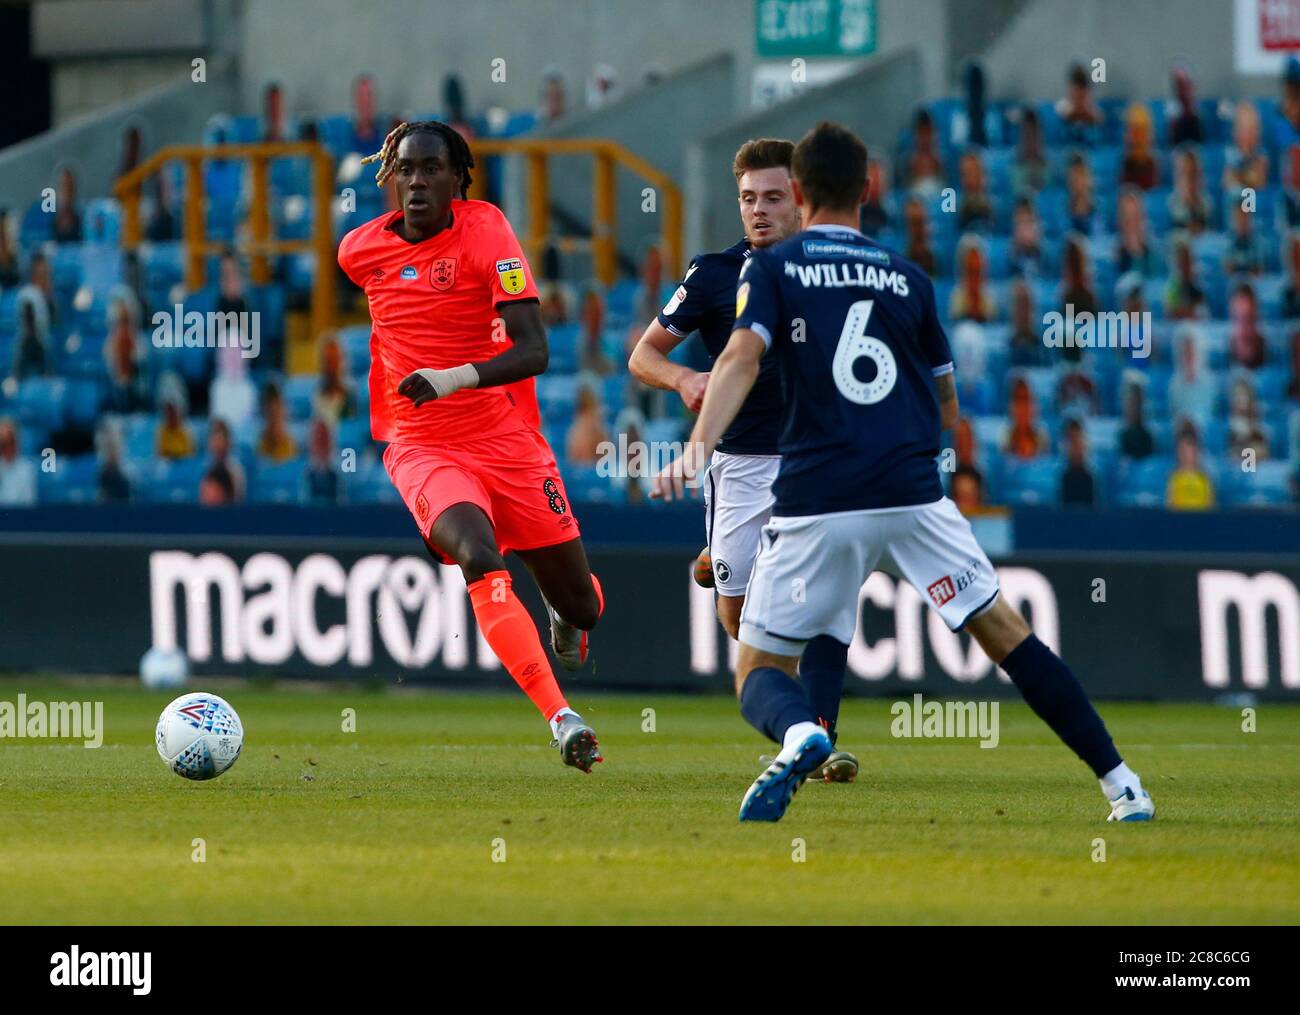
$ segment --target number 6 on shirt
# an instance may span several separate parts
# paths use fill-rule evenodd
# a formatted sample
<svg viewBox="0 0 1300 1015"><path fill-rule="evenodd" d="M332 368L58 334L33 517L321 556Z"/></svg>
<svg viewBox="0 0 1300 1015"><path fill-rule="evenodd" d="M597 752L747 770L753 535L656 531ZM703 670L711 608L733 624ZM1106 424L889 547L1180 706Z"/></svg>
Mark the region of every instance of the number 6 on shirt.
<svg viewBox="0 0 1300 1015"><path fill-rule="evenodd" d="M898 377L897 365L893 353L885 343L865 334L873 306L873 300L861 300L850 305L833 358L832 371L837 388L849 400L859 404L868 405L881 401L893 389ZM866 382L858 380L854 372L855 363L862 357L870 359L876 366L875 378Z"/></svg>

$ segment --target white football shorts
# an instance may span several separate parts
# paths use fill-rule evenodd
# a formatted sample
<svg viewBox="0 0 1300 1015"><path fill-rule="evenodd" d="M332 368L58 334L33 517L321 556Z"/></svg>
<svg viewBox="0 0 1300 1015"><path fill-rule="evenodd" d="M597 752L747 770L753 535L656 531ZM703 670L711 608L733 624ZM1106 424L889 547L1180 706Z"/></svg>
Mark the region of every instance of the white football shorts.
<svg viewBox="0 0 1300 1015"><path fill-rule="evenodd" d="M741 617L740 643L780 655L799 655L809 639L825 633L848 645L852 640L858 620L859 590L873 571L890 557L900 574L924 596L952 630L960 630L968 620L992 607L999 591L996 572L974 536L970 524L947 497L928 505L799 516L773 516L762 529L761 545Z"/></svg>
<svg viewBox="0 0 1300 1015"><path fill-rule="evenodd" d="M759 545L760 533L770 517L774 504L772 486L780 466L780 456L740 455L714 452L704 478L706 537L710 550L716 591L723 596L741 597L746 595Z"/></svg>

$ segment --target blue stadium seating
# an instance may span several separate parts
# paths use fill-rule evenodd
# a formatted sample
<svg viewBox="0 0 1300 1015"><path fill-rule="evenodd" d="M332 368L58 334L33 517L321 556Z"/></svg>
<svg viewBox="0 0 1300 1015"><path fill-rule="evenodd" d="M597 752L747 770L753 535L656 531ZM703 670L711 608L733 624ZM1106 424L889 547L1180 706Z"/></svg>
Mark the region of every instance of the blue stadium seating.
<svg viewBox="0 0 1300 1015"><path fill-rule="evenodd" d="M1220 398L1200 434L1204 464L1217 485L1220 503L1252 509L1294 503L1299 404L1289 400L1291 324L1280 320L1287 281L1281 257L1280 158L1273 157L1270 186L1259 190L1255 226L1264 271L1252 277L1268 351L1263 368L1239 373L1252 382L1270 455L1255 473L1243 473L1229 456L1227 417L1232 365L1227 314L1236 278L1225 273L1233 199L1219 188L1231 128L1232 104L1208 97L1199 103L1209 140L1199 150L1213 214L1210 228L1191 240L1195 267L1210 317L1195 323ZM1011 302L1010 215L1021 102L998 101L986 107L983 159L994 216L985 234L988 284L998 305L998 319L982 326L982 371L963 368L958 376L962 404L973 425L987 498L994 503L1055 503L1060 496L1062 424L1055 401L1062 368L1010 369L1009 322ZM1162 505L1174 449L1168 395L1181 323L1166 318L1165 300L1173 254L1169 199L1174 160L1166 145L1168 100L1146 99L1158 140L1159 182L1142 198L1157 266L1143 281L1143 295L1157 325L1149 361L1098 349L1084 354L1083 368L1097 384L1098 414L1085 417L1089 454L1104 504ZM0 388L0 412L20 420L24 453L37 454L66 427L92 428L107 388L103 357L108 294L121 278L121 211L113 200L95 199L82 208L83 244L52 244L52 216L33 203L23 213L18 234L25 260L40 249L51 259L56 317L49 344L51 375ZM1103 309L1115 309L1118 254L1115 211L1129 98L1109 94L1100 99L1104 122L1088 144L1072 141L1049 100L1035 101L1048 142L1049 184L1036 196L1044 240L1040 269L1030 281L1035 320L1061 303L1061 255L1070 226L1064 185L1066 163L1074 150L1083 150L1093 172L1096 211L1086 245L1091 284ZM369 326L353 325L339 329L348 374L357 386L358 414L338 425L335 444L363 452L358 472L343 475L344 496L356 502L397 500L368 433ZM158 462L153 458L158 416L152 411L121 418L125 456L135 468L141 497L192 504L205 458L206 419L191 419L199 454L184 462ZM312 254L281 257L274 285L248 287L249 308L261 314L262 338L273 354L249 365L257 387L277 372L287 313L310 290L316 266ZM582 332L576 321L550 328L550 371L537 385L545 432L561 446L577 401ZM1011 378L1027 377L1054 452L1029 461L1003 459L1002 446ZM277 159L271 165L274 223L278 237L307 237L313 223L308 166L298 159ZM606 357L621 367L640 306L661 304L677 283L665 278L661 293L645 295L637 278L624 278L605 291L606 325L599 342ZM621 370L597 383L608 421L633 402L669 413L645 423L646 440L680 440L688 424L677 399L646 396ZM240 162L205 163L210 239L233 239L246 209L246 171ZM284 502L300 496L302 460L271 467L254 460L260 421L250 420L233 435L249 475L249 499ZM144 244L139 253L142 300L150 310L168 308L184 277L184 249L180 243ZM1117 444L1123 424L1122 382L1132 375L1144 381L1146 423L1154 435L1157 454L1139 463L1122 459ZM937 266L936 299L944 323L955 281L956 217L929 197L930 233ZM971 132L963 102L949 97L927 104L937 126L939 155L953 186ZM146 374L153 382L165 370L176 370L194 393L205 390L215 365L211 349L155 349L149 344ZM93 457L41 479L42 500L68 502L94 497ZM282 379L292 433L303 455L317 378L314 374ZM0 377L12 362L17 330L16 291L0 290ZM622 498L626 492L588 469L565 469L575 499ZM327 115L316 120L322 142L339 158L357 147L347 115ZM260 117L223 117L206 132L205 139L254 140L263 134ZM340 232L381 212L384 194L372 186L358 186L356 212L336 218ZM891 217L881 239L902 245L903 182L896 180L884 203ZM490 120L497 136L529 130L535 114L521 111ZM185 310L212 310L216 304L215 282L184 298ZM684 343L674 359L697 364L698 341ZM168 167L179 209L185 199L178 165ZM1270 144L1276 99L1260 101ZM910 127L899 134L900 152L912 142Z"/></svg>
<svg viewBox="0 0 1300 1015"><path fill-rule="evenodd" d="M293 503L298 501L300 494L306 463L304 458L295 458L280 464L260 464L255 471L250 482L249 499L254 502L263 503Z"/></svg>

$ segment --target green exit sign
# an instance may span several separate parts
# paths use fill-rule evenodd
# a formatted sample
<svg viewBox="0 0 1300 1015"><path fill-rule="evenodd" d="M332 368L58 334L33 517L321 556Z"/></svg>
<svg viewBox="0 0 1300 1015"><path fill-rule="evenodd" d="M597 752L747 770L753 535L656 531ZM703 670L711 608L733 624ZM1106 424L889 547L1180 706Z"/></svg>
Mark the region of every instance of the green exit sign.
<svg viewBox="0 0 1300 1015"><path fill-rule="evenodd" d="M874 53L877 45L876 0L756 0L756 52L759 57L830 57L863 56Z"/></svg>

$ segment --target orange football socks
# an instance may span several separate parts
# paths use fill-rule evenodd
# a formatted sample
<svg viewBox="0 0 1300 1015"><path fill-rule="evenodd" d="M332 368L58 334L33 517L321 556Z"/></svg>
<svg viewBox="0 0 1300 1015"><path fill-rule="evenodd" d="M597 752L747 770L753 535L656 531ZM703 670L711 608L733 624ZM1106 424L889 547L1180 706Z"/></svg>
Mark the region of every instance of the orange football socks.
<svg viewBox="0 0 1300 1015"><path fill-rule="evenodd" d="M532 618L513 592L511 576L507 570L486 573L483 578L467 587L479 629L490 646L512 677L548 721L568 705L559 688Z"/></svg>

